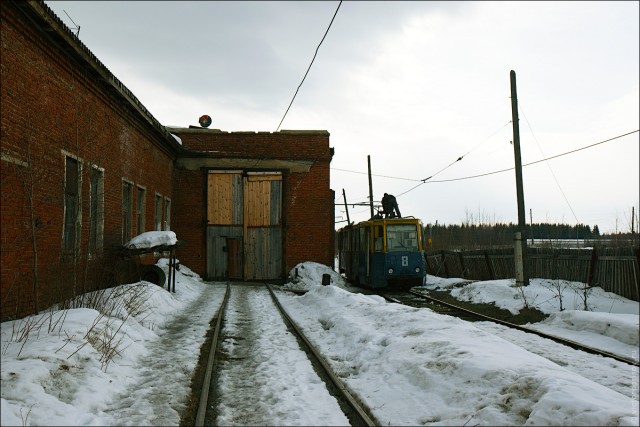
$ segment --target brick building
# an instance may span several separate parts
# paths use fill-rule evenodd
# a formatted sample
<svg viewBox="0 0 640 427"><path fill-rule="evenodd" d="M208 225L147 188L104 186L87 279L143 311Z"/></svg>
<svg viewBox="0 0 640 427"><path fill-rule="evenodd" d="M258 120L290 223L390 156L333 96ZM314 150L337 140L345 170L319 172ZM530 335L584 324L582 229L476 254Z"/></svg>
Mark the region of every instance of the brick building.
<svg viewBox="0 0 640 427"><path fill-rule="evenodd" d="M333 155L327 131L231 132L200 128L164 128L123 84L118 81L42 1L4 1L1 8L1 203L0 207L1 229L1 321L30 314L85 292L114 285L119 282L118 247L143 231L172 229L184 244L176 251L179 260L204 277L246 280L281 279L300 261L315 261L331 266L333 261L334 198L329 186L329 164Z"/></svg>
<svg viewBox="0 0 640 427"><path fill-rule="evenodd" d="M329 166L334 152L329 146L329 133L325 131L227 132L198 128L170 128L171 132L182 140L183 150L176 162L174 198L176 205L189 212L190 216L174 222L174 232L188 243L180 254L180 260L205 277L215 279L226 278L248 280L282 279L297 263L310 260L333 266L334 193L329 187L330 171Z"/></svg>

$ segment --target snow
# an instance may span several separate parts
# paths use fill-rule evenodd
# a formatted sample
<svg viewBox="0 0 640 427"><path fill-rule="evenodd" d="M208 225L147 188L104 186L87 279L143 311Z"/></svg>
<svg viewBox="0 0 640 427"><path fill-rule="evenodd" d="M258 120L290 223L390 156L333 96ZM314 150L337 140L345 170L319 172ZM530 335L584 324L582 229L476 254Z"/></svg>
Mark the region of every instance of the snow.
<svg viewBox="0 0 640 427"><path fill-rule="evenodd" d="M132 239L124 246L129 249L143 249L152 248L165 245L169 246L177 244L177 238L175 232L171 231L150 231L139 234Z"/></svg>
<svg viewBox="0 0 640 427"><path fill-rule="evenodd" d="M274 287L281 304L341 377L350 390L368 406L380 425L638 425L638 368L613 360L577 351L536 336L488 322L472 323L430 311L386 302L380 297L353 293L355 289L329 267L307 261L293 268L289 284ZM225 283L205 281L183 264L176 276L176 294L144 281L86 295L85 300L99 301L91 307L57 310L1 324L1 425L178 425L190 391L190 381L210 321L222 303ZM253 425L342 425L348 423L292 338L267 305L272 303L258 286L233 286L226 317L221 350L233 357L246 358L246 365L227 366L219 380L222 386L217 424ZM458 299L493 302L516 313L526 303L550 314L550 318L531 327L638 359L639 304L596 288L589 290L585 312L582 284L533 279L524 292L512 286L514 281L473 282L428 276L424 288L449 288ZM330 274L331 285L322 287L322 274ZM167 270L166 258L157 264ZM152 247L158 242L152 238L146 243ZM288 290L305 290L303 295Z"/></svg>

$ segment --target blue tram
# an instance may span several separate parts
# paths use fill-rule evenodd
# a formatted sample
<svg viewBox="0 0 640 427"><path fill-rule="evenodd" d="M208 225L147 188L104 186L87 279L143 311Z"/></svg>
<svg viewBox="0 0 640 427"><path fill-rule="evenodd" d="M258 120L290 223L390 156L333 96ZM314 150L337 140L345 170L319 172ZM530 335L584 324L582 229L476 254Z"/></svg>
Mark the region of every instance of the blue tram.
<svg viewBox="0 0 640 427"><path fill-rule="evenodd" d="M346 226L337 231L339 258L339 271L345 275L348 280L362 286L376 288L391 286L405 287L422 285L426 274L426 263L424 253L424 237L422 224L420 220L412 217L405 218L373 219Z"/></svg>

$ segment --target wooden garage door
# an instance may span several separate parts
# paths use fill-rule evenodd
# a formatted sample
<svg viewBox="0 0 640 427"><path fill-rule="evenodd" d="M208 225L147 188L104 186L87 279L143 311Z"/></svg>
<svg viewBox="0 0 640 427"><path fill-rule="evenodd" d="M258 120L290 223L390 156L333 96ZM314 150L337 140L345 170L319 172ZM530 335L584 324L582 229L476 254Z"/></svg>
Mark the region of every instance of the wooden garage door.
<svg viewBox="0 0 640 427"><path fill-rule="evenodd" d="M207 207L207 277L211 279L232 279L257 280L278 279L282 274L282 233L281 228L282 178L280 173L229 171L212 171L208 174Z"/></svg>
<svg viewBox="0 0 640 427"><path fill-rule="evenodd" d="M282 266L282 234L281 227L282 185L281 174L260 173L250 174L244 178L244 238L245 247L244 270L245 280L263 280L280 278Z"/></svg>

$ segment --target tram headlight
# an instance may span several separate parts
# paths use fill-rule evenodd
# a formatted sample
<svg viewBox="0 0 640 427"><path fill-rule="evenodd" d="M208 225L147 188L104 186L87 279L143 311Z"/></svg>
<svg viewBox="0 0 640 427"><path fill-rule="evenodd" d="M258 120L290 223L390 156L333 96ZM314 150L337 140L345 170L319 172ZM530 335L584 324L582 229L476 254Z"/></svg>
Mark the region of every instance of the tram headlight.
<svg viewBox="0 0 640 427"><path fill-rule="evenodd" d="M394 269L393 268L389 268L388 271L389 274L393 274L394 273Z"/></svg>
<svg viewBox="0 0 640 427"><path fill-rule="evenodd" d="M416 267L414 271L417 273L420 273L420 268L418 267Z"/></svg>

